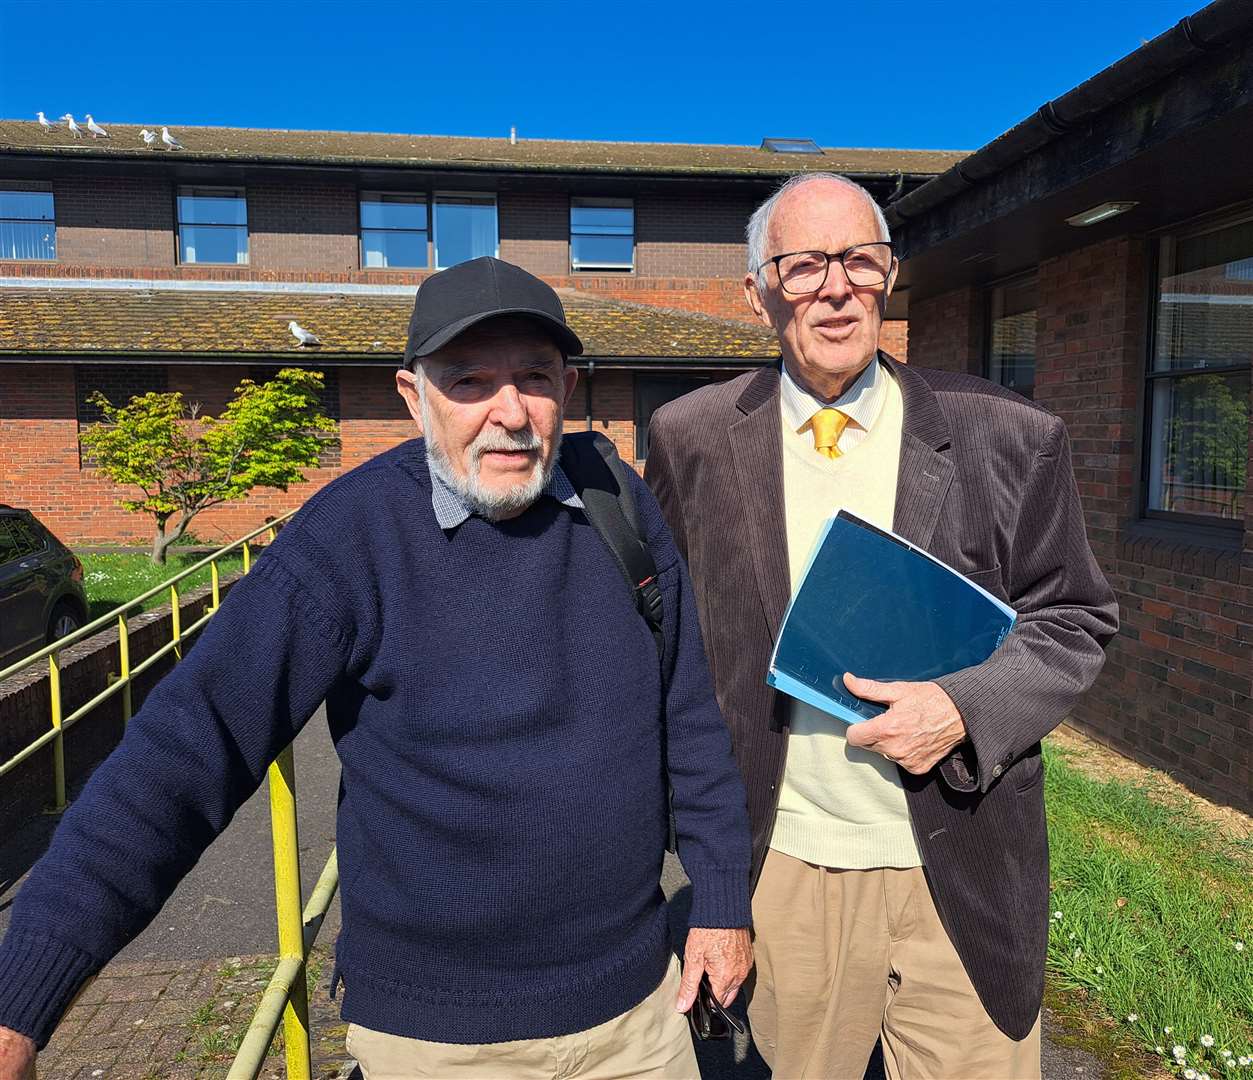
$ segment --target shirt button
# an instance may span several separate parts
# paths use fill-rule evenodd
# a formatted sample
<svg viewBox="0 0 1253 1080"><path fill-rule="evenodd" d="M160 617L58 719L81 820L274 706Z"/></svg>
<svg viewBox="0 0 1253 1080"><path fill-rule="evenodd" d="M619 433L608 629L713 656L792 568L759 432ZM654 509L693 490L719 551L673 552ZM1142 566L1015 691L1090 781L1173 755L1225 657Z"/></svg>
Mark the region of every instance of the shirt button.
<svg viewBox="0 0 1253 1080"><path fill-rule="evenodd" d="M992 771L992 777L997 778L1002 774L1004 770L1002 765L999 764L994 767Z"/></svg>

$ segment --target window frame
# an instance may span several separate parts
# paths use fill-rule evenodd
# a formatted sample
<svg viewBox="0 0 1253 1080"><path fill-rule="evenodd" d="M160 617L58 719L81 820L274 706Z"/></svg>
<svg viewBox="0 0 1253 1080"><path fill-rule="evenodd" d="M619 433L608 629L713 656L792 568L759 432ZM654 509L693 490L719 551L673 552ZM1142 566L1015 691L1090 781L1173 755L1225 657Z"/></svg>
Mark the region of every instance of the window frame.
<svg viewBox="0 0 1253 1080"><path fill-rule="evenodd" d="M0 225L9 224L25 224L47 222L52 228L52 255L46 258L40 257L26 258L16 257L10 258L0 252L0 258L6 261L30 263L56 263L59 258L57 235L56 201L55 192L49 188L25 186L0 186L0 194L45 195L52 201L52 218L22 218L0 217Z"/></svg>
<svg viewBox="0 0 1253 1080"><path fill-rule="evenodd" d="M450 268L439 263L438 208L441 199L491 199L495 229L495 248L490 257L499 258L500 247L499 199L496 191L436 190L431 194L430 205L431 257L428 269L438 271ZM483 257L476 255L471 258Z"/></svg>
<svg viewBox="0 0 1253 1080"><path fill-rule="evenodd" d="M652 417L650 412L647 423L641 424L641 397L645 383L691 384L653 409L653 413L659 408L677 398L718 380L716 375L690 371L643 371L634 373L632 381L632 418L634 430L633 449L635 462L640 463L647 461L647 436Z"/></svg>
<svg viewBox="0 0 1253 1080"><path fill-rule="evenodd" d="M1034 282L1036 294L1037 332L1038 328L1039 296L1039 270L1037 266L1031 269L989 282L983 288L984 296L982 358L982 374L988 381L1034 401L1035 379L1035 363L1033 359L1033 373L1030 396L1022 394L1020 390L1007 385L992 373L994 308L994 299L996 291L1023 285L1030 281Z"/></svg>
<svg viewBox="0 0 1253 1080"><path fill-rule="evenodd" d="M632 197L600 196L580 196L570 195L568 203L568 260L571 274L592 273L635 274L637 267L636 200ZM604 263L576 264L574 255L575 237L573 214L577 204L584 206L601 206L617 209L629 207L631 211L631 260L629 264L614 264ZM611 233L578 233L587 236L619 236Z"/></svg>
<svg viewBox="0 0 1253 1080"><path fill-rule="evenodd" d="M176 264L182 266L197 266L238 267L251 265L251 222L246 187L239 185L211 185L183 184L175 186L174 195L175 238L176 246ZM183 256L184 249L183 232L184 224L207 229L243 229L244 249L244 260L229 262L212 261L195 259L186 261ZM210 194L217 192L230 192L244 203L244 224L204 224L192 222L184 223L181 217L181 200L185 194L189 197L221 197Z"/></svg>
<svg viewBox="0 0 1253 1080"><path fill-rule="evenodd" d="M434 215L432 194L427 191L404 191L364 189L357 192L359 256L359 269L373 271L390 271L432 270L434 261ZM412 199L415 206L420 199L426 210L426 228L422 230L396 227L370 228L370 232L392 232L425 235L425 263L421 266L367 266L364 235L367 230L363 220L362 207L368 196L404 196ZM499 249L499 231L498 227L497 245Z"/></svg>
<svg viewBox="0 0 1253 1080"><path fill-rule="evenodd" d="M1147 269L1143 369L1139 418L1142 424L1140 447L1139 520L1195 528L1213 537L1238 537L1244 531L1244 519L1237 517L1227 518L1211 515L1159 509L1150 506L1155 425L1154 404L1155 384L1163 379L1176 381L1201 375L1224 375L1248 373L1253 380L1253 362L1190 369L1153 371L1158 341L1158 317L1161 298L1161 272L1164 261L1164 247L1253 221L1253 203L1239 208L1201 216L1150 233L1151 243Z"/></svg>

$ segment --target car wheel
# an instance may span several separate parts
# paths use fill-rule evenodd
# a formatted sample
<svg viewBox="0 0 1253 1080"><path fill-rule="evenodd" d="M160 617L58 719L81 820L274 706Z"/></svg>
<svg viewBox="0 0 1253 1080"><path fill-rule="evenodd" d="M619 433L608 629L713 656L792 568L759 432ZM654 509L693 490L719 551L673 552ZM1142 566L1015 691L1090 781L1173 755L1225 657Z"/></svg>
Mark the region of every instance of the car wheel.
<svg viewBox="0 0 1253 1080"><path fill-rule="evenodd" d="M84 624L74 608L66 604L59 604L53 611L49 623L47 640L49 644L72 633Z"/></svg>

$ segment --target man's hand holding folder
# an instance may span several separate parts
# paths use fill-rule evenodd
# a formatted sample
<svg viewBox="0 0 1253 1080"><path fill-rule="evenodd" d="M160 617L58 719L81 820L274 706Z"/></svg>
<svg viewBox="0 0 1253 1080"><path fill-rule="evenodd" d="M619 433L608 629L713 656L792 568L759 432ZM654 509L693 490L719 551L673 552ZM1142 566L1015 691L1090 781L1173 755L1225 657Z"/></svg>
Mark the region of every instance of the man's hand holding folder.
<svg viewBox="0 0 1253 1080"><path fill-rule="evenodd" d="M843 680L847 689L858 697L889 706L887 711L874 718L850 725L847 731L847 743L878 753L913 774L925 775L967 738L967 731L959 711L947 693L935 682L880 682L846 673Z"/></svg>

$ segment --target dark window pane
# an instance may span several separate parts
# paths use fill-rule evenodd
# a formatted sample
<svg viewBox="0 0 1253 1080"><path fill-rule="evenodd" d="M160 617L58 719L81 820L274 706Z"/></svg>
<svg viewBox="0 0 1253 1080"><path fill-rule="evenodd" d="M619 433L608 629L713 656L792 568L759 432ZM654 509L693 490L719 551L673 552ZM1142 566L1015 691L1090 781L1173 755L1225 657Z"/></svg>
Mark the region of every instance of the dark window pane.
<svg viewBox="0 0 1253 1080"><path fill-rule="evenodd" d="M29 523L20 519L12 519L10 523L17 546L19 556L25 556L43 550L46 545L44 538L32 528Z"/></svg>
<svg viewBox="0 0 1253 1080"><path fill-rule="evenodd" d="M436 198L435 225L436 265L445 268L483 256L495 256L497 252L497 225L495 200L489 197L441 197Z"/></svg>
<svg viewBox="0 0 1253 1080"><path fill-rule="evenodd" d="M246 228L196 225L182 225L180 229L180 262L187 263L243 264L248 262L248 241Z"/></svg>
<svg viewBox="0 0 1253 1080"><path fill-rule="evenodd" d="M575 269L591 267L631 268L633 264L633 239L629 237L591 236L572 236L571 241L571 252L572 264Z"/></svg>
<svg viewBox="0 0 1253 1080"><path fill-rule="evenodd" d="M1243 520L1247 470L1249 374L1205 375L1153 380L1153 417L1149 486L1149 509L1207 515L1238 521Z"/></svg>
<svg viewBox="0 0 1253 1080"><path fill-rule="evenodd" d="M641 461L646 459L648 447L648 430L654 412L664 404L711 382L709 378L694 376L637 376L635 380L635 458Z"/></svg>
<svg viewBox="0 0 1253 1080"><path fill-rule="evenodd" d="M247 225L246 203L241 193L231 192L224 192L219 194L189 193L180 193L178 200L179 223L196 224Z"/></svg>
<svg viewBox="0 0 1253 1080"><path fill-rule="evenodd" d="M1253 221L1195 237L1162 243L1163 274L1160 281L1153 362L1153 371L1174 371L1248 363L1253 356L1253 281L1247 268L1253 264Z"/></svg>
<svg viewBox="0 0 1253 1080"><path fill-rule="evenodd" d="M426 267L428 263L427 232L403 232L380 230L362 230L363 266L367 268L412 267Z"/></svg>
<svg viewBox="0 0 1253 1080"><path fill-rule="evenodd" d="M361 224L363 229L400 229L423 230L427 228L427 208L425 196L363 196L361 203Z"/></svg>
<svg viewBox="0 0 1253 1080"><path fill-rule="evenodd" d="M54 200L51 192L25 192L0 190L0 219L9 219L54 221Z"/></svg>
<svg viewBox="0 0 1253 1080"><path fill-rule="evenodd" d="M11 521L4 519L0 519L0 564L7 563L20 557L17 539L9 527Z"/></svg>
<svg viewBox="0 0 1253 1080"><path fill-rule="evenodd" d="M1028 398L1033 397L1037 317L1036 281L1033 277L993 288L990 299L988 358L988 378Z"/></svg>
<svg viewBox="0 0 1253 1080"><path fill-rule="evenodd" d="M596 205L571 205L571 233L592 234L600 233L627 236L633 235L633 208L629 206L623 207Z"/></svg>
<svg viewBox="0 0 1253 1080"><path fill-rule="evenodd" d="M18 260L52 260L56 259L55 225L51 222L0 221L0 258Z"/></svg>

